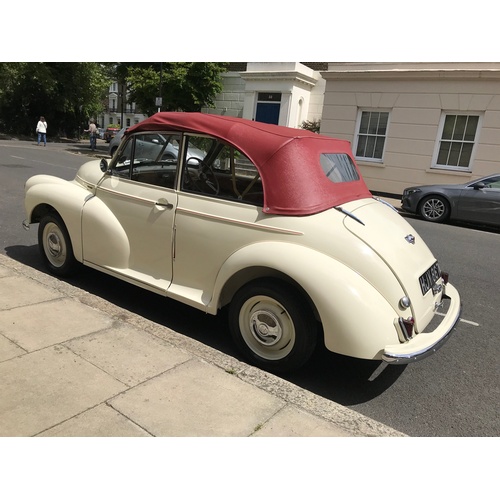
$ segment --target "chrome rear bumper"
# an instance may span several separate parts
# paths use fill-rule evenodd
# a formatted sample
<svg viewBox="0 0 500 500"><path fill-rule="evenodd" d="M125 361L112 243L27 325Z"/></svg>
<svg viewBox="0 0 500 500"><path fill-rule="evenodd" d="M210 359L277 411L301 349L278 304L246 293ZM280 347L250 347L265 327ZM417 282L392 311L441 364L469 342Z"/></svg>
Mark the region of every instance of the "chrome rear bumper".
<svg viewBox="0 0 500 500"><path fill-rule="evenodd" d="M444 345L454 331L457 323L460 319L461 309L460 297L457 290L449 283L446 286L446 294L442 296L446 300L450 300L450 304L446 315L438 326L432 332L423 332L417 335L409 341L403 344L386 346L382 355L382 359L389 364L407 364L412 362L419 361L433 354Z"/></svg>

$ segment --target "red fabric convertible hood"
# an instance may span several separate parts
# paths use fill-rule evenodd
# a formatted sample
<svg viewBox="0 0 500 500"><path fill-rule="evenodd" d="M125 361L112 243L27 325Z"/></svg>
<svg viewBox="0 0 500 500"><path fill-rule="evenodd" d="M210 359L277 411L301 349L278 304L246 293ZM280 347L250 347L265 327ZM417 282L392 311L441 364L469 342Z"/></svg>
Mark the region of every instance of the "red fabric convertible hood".
<svg viewBox="0 0 500 500"><path fill-rule="evenodd" d="M213 136L230 144L244 153L255 165L260 172L264 191L264 212L272 214L303 215L310 215L356 199L372 197L358 170L359 180L350 182L334 183L327 178L320 164L320 153L346 153L355 162L348 142L324 136L305 130L262 123L239 118L199 113L175 112L160 112L128 129L126 135L136 132L158 131L175 131L201 133Z"/></svg>

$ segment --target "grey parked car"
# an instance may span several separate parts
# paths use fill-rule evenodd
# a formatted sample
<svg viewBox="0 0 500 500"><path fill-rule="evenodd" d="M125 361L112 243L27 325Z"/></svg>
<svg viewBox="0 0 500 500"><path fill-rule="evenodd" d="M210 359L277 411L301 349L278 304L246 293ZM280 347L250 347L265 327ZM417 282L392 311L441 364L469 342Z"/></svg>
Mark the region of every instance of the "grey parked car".
<svg viewBox="0 0 500 500"><path fill-rule="evenodd" d="M433 185L409 187L404 190L402 198L402 209L407 212L418 214L428 221L437 222L444 222L448 220L458 220L488 225L500 226L500 174L494 174L465 184L445 185Z"/></svg>
<svg viewBox="0 0 500 500"><path fill-rule="evenodd" d="M112 157L118 148L121 142L124 133L126 129L126 126L118 131L114 137L110 140L108 150L110 156Z"/></svg>

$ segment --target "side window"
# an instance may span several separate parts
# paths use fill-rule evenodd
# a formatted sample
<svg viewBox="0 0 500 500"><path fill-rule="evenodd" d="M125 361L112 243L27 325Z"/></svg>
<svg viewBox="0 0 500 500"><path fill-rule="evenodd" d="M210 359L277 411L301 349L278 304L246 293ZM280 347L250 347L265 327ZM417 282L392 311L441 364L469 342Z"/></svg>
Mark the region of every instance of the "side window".
<svg viewBox="0 0 500 500"><path fill-rule="evenodd" d="M484 180L483 183L484 183L486 188L495 189L496 189L500 190L500 176L496 176Z"/></svg>
<svg viewBox="0 0 500 500"><path fill-rule="evenodd" d="M433 167L460 171L472 171L472 160L477 141L477 134L480 124L480 116L472 114L447 114L443 113L439 130L438 142L434 160Z"/></svg>
<svg viewBox="0 0 500 500"><path fill-rule="evenodd" d="M130 178L132 181L169 188L174 188L179 158L179 147L181 138L180 134L156 133L146 133L144 134L137 134L129 138L125 144L118 152L116 162L112 168L113 175Z"/></svg>
<svg viewBox="0 0 500 500"><path fill-rule="evenodd" d="M130 171L132 155L133 145L134 143L133 138L128 138L125 143L121 145L119 155L118 155L114 164L112 164L111 169L112 175L125 178L130 178Z"/></svg>
<svg viewBox="0 0 500 500"><path fill-rule="evenodd" d="M182 187L184 191L200 193L222 199L234 200L259 206L263 206L263 190L259 172L256 167L246 155L231 146L216 139L203 136L186 135L187 144L186 157L182 181Z"/></svg>
<svg viewBox="0 0 500 500"><path fill-rule="evenodd" d="M359 180L359 176L352 160L347 154L334 153L328 154L324 153L320 155L320 163L325 174L330 181L336 183L347 182Z"/></svg>
<svg viewBox="0 0 500 500"><path fill-rule="evenodd" d="M356 147L356 158L371 161L382 161L388 127L389 112L381 111L361 111L358 120Z"/></svg>

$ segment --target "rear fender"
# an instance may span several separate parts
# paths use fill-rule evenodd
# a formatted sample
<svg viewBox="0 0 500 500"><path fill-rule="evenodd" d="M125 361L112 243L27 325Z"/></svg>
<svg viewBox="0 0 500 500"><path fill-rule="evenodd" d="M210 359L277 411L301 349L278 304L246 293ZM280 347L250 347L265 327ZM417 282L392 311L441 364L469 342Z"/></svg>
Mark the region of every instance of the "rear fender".
<svg viewBox="0 0 500 500"><path fill-rule="evenodd" d="M230 281L232 277L248 268L256 267L272 269L287 276L298 284L307 294L314 304L323 327L325 345L330 351L360 358L371 359L379 359L385 346L400 342L393 321L400 316L379 292L354 270L324 254L315 251L303 246L286 244L281 242L262 242L242 248L229 257L218 274L212 299L207 308L212 314L219 304L222 294L229 294L225 288L227 283L231 283L231 296L242 283L237 286Z"/></svg>

